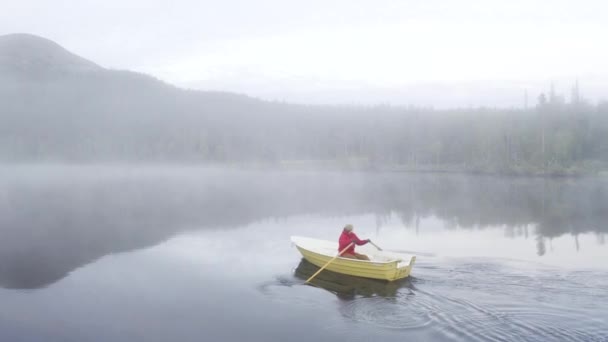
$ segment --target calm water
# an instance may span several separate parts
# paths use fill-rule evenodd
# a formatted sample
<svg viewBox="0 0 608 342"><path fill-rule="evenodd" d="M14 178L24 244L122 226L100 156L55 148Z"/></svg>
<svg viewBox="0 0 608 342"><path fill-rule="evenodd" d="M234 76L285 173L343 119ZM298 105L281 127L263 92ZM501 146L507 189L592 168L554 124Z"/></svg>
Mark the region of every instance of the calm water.
<svg viewBox="0 0 608 342"><path fill-rule="evenodd" d="M405 341L608 341L608 247L604 240L608 230L608 179L515 179L477 176L352 173L290 171L236 171L217 168L53 166L0 166L0 341L338 341ZM317 268L301 259L288 237L298 235L336 240L344 223L352 223L360 237L371 238L382 247L419 255L411 279L389 283L323 272L312 287L303 283Z"/></svg>

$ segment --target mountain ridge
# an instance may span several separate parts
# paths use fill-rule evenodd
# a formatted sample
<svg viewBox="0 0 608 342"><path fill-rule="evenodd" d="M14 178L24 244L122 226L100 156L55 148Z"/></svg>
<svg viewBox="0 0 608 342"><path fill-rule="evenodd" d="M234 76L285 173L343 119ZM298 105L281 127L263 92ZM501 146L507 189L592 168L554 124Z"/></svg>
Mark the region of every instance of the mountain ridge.
<svg viewBox="0 0 608 342"><path fill-rule="evenodd" d="M50 42L33 36L3 37L0 51L6 56L0 66L0 161L15 162L49 161L64 162L126 162L267 163L278 165L286 161L326 161L351 165L356 168L427 171L478 172L516 174L575 174L605 170L607 165L608 103L595 105L580 100L567 103L558 94L529 109L474 108L437 110L431 108L380 106L325 106L272 102L234 93L183 89L144 74L96 67ZM20 67L19 61L41 59L46 62ZM14 77L5 77L2 68Z"/></svg>
<svg viewBox="0 0 608 342"><path fill-rule="evenodd" d="M97 72L105 69L93 62L77 55L69 51L57 43L42 37L25 33L14 33L16 34L0 35L0 71L15 76L27 76L25 77L36 79L68 73L91 72Z"/></svg>

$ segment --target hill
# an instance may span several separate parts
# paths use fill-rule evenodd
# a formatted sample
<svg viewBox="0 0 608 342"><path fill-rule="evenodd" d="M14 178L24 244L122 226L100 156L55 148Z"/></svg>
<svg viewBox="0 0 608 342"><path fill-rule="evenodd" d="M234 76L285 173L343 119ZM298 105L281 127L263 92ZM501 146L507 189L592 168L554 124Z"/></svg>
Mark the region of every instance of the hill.
<svg viewBox="0 0 608 342"><path fill-rule="evenodd" d="M0 64L1 72L6 76L11 75L16 78L20 77L38 80L41 79L55 76L56 77L66 73L81 72L96 72L102 70L99 66L92 62L71 53L57 44L44 38L27 34L12 34L10 35L0 36Z"/></svg>
<svg viewBox="0 0 608 342"><path fill-rule="evenodd" d="M520 174L575 174L606 169L608 158L608 104L590 105L578 96L570 104L557 94L541 95L536 107L528 110L483 108L444 110L382 106L312 106L263 101L239 94L181 89L146 75L125 71L106 69L71 53L54 42L35 36L18 34L0 36L0 161L137 162L160 162L287 163L293 167L350 165L354 167L414 171L455 171Z"/></svg>

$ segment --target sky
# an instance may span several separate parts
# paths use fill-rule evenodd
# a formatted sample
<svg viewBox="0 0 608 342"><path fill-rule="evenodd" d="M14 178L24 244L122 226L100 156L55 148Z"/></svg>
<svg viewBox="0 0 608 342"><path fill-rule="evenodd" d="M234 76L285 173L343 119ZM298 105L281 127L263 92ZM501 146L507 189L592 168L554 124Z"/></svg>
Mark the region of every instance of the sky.
<svg viewBox="0 0 608 342"><path fill-rule="evenodd" d="M417 0L301 0L233 0L217 1L195 0L80 0L66 1L0 0L0 34L23 32L39 35L55 41L69 50L108 68L132 70L149 74L166 81L184 87L233 91L275 100L312 103L377 103L452 106L481 105L522 105L526 89L533 99L553 81L563 93L568 94L571 85L577 78L590 99L601 99L608 94L608 47L606 43L608 3L602 1L526 0L463 0L459 1Z"/></svg>

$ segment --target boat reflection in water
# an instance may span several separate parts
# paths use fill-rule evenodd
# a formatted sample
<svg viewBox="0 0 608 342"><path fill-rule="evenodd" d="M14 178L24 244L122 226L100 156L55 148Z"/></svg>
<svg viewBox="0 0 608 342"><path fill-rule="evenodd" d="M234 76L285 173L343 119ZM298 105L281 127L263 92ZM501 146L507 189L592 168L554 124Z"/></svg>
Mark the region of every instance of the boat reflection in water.
<svg viewBox="0 0 608 342"><path fill-rule="evenodd" d="M323 269L310 283L336 294L341 299L350 300L358 296L369 297L377 296L386 297L395 297L400 288L407 288L414 289L409 278L402 279L395 281L388 281L358 277L334 272ZM320 269L320 268L302 258L301 261L295 270L295 276L300 279L305 281Z"/></svg>

